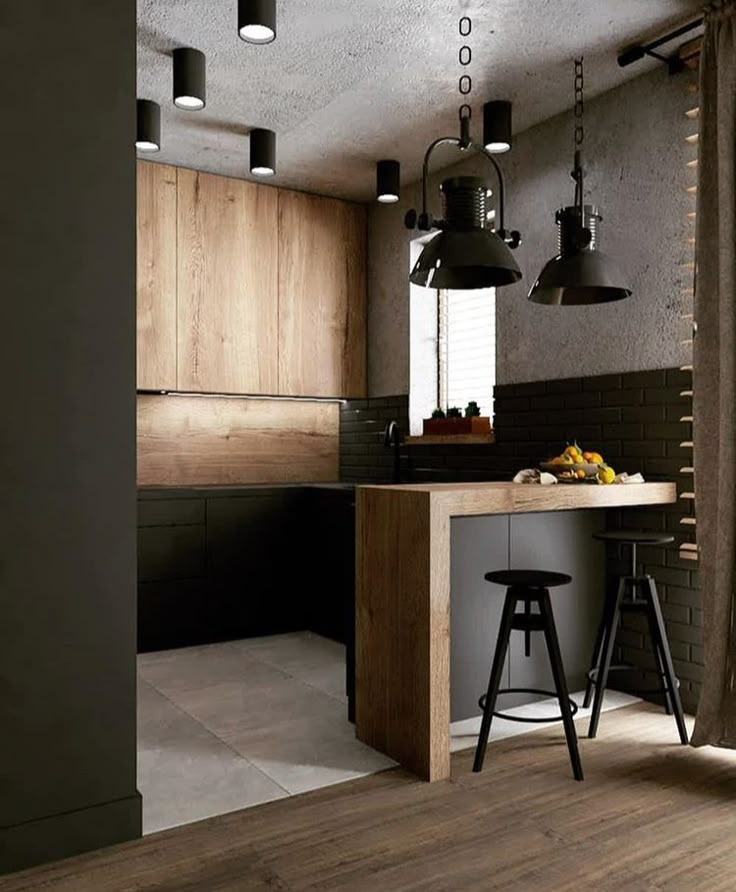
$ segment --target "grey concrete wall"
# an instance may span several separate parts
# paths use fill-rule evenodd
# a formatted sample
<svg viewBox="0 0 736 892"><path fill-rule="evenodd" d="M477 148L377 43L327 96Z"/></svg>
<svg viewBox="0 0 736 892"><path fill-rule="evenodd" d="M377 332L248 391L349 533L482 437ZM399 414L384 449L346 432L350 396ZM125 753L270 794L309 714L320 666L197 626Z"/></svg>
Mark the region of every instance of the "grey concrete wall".
<svg viewBox="0 0 736 892"><path fill-rule="evenodd" d="M3 387L0 445L0 872L134 837L140 832L140 800L136 790L135 662L135 549L136 515L135 460L135 0L73 0L59 4L28 0L4 5L0 18L0 56L3 60L3 113L0 119L1 169L0 200L0 377Z"/></svg>
<svg viewBox="0 0 736 892"><path fill-rule="evenodd" d="M516 254L524 276L522 283L499 290L497 309L497 367L499 384L670 367L680 364L678 309L690 274L681 266L688 257L686 214L691 201L684 191L684 138L689 129L684 113L692 99L686 93L687 74L670 78L664 66L586 103L586 197L600 206L604 219L601 228L602 249L616 258L630 279L635 295L625 302L590 308L541 307L527 302L526 293L546 261L556 252L555 209L572 201L572 112L566 112L517 136L512 151L499 159L507 180L507 226L523 231L524 243ZM372 205L369 216L369 390L371 397L405 392L409 390L409 243L412 235L402 227L405 209L420 206L419 186L404 188L400 205ZM453 149L441 150L433 163L433 209L438 216L441 206L437 188L444 176L462 173L493 177L489 166L478 154L445 170L459 154ZM480 121L474 128L480 138Z"/></svg>

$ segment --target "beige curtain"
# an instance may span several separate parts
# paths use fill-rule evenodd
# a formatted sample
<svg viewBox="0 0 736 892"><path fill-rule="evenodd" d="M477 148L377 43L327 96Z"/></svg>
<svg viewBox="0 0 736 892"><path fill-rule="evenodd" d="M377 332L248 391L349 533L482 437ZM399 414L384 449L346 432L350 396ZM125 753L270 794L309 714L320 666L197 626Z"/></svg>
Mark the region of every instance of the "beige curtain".
<svg viewBox="0 0 736 892"><path fill-rule="evenodd" d="M701 85L695 303L698 328L694 346L696 507L704 616L704 680L692 742L695 746L710 744L736 747L736 486L736 0L724 0L706 7L704 43L700 63Z"/></svg>

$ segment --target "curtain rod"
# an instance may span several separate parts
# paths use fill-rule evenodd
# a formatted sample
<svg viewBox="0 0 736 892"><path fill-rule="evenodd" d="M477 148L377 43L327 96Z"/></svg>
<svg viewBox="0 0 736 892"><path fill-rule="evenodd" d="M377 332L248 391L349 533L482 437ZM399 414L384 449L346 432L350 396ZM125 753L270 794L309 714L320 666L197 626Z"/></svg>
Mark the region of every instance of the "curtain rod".
<svg viewBox="0 0 736 892"><path fill-rule="evenodd" d="M671 73L681 70L682 66L678 56L665 57L653 51L657 48L700 27L704 21L704 17L701 17L682 26L655 40L645 44L638 44L630 46L620 53L617 60L620 67L626 67L640 60L646 55L668 64Z"/></svg>

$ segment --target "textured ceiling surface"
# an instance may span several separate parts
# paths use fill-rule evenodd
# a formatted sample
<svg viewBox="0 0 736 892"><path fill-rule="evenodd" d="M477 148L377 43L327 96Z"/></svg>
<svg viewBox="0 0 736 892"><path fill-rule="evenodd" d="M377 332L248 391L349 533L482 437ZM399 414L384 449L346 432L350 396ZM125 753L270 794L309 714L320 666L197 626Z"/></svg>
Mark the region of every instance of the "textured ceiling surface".
<svg viewBox="0 0 736 892"><path fill-rule="evenodd" d="M157 100L162 105L162 148L155 160L248 179L248 130L262 126L277 132L277 175L271 183L341 197L368 199L373 195L376 159L394 157L402 163L402 183L420 178L422 157L428 143L438 136L457 134L458 78L463 71L472 74L473 87L470 99L476 119L473 129L479 140L482 103L495 97L514 101L514 129L517 133L572 106L572 57L586 55L586 97L592 97L644 72L656 62L646 61L619 70L615 54L626 45L654 37L694 15L702 5L696 0L325 0L278 0L278 40L264 47L246 44L237 37L235 0L138 0L138 97ZM207 106L202 112L186 112L172 106L171 51L178 46L194 46L207 56ZM472 65L462 70L458 62L458 50L466 41L472 47ZM472 17L472 35L465 40L458 33L459 16ZM451 148L438 152L437 167L458 159Z"/></svg>

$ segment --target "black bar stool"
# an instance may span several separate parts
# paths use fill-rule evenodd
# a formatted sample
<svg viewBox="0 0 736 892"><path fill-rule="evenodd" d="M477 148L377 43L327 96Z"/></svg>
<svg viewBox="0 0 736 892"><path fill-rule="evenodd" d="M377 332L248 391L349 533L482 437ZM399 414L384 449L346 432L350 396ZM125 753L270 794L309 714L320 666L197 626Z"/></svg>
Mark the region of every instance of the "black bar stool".
<svg viewBox="0 0 736 892"><path fill-rule="evenodd" d="M626 665L611 666L617 629L623 612L638 612L646 616L657 668L660 687L640 693L660 693L664 695L666 714L673 714L681 742L687 745L688 737L679 692L679 682L676 678L655 582L651 574L637 575L636 560L636 545L665 545L674 541L674 536L665 533L623 530L596 533L594 539L631 546L631 573L620 577L616 592L607 596L593 651L583 706L588 707L595 688L588 737L593 739L597 733L603 699L610 671L631 669Z"/></svg>
<svg viewBox="0 0 736 892"><path fill-rule="evenodd" d="M576 780L583 780L583 771L579 755L573 717L579 708L569 697L548 588L569 584L572 578L567 574L535 570L501 570L485 574L486 581L507 587L501 622L487 692L478 702L484 713L474 761L473 772L482 770L493 715L514 721L538 723L552 721L563 721L573 774ZM501 678L512 629L525 632L525 655L530 656L531 631L543 631L547 645L556 691L522 688L500 689ZM560 715L552 718L526 718L508 715L495 710L498 695L505 693L528 693L557 696L560 707ZM524 606L523 612L517 613L516 608L521 601ZM538 612L532 612L532 604L538 604Z"/></svg>

